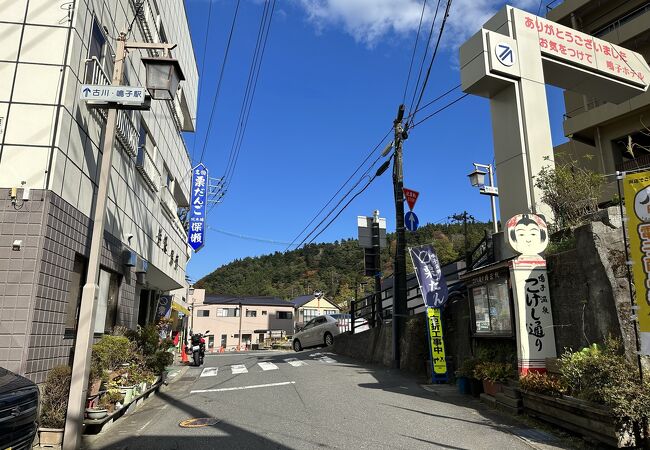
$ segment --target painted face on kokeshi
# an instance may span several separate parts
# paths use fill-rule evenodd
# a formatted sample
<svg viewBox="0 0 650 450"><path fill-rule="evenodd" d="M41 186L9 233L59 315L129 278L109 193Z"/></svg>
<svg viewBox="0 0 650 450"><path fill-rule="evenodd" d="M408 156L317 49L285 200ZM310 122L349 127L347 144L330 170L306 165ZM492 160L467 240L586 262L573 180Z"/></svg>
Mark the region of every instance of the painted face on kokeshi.
<svg viewBox="0 0 650 450"><path fill-rule="evenodd" d="M510 219L507 223L507 234L510 245L517 252L527 256L532 256L540 254L544 251L548 243L548 236L546 223L539 216L532 214L520 214Z"/></svg>
<svg viewBox="0 0 650 450"><path fill-rule="evenodd" d="M643 222L650 222L650 186L648 186L636 193L634 200L634 207L635 213L639 219Z"/></svg>

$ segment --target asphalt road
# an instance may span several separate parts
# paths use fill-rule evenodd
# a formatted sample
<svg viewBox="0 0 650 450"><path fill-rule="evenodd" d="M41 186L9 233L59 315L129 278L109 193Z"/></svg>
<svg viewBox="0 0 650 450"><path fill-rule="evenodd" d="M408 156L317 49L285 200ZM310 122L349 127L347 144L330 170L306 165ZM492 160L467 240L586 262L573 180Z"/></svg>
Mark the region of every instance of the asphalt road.
<svg viewBox="0 0 650 450"><path fill-rule="evenodd" d="M202 368L190 367L184 375L131 415L121 419L87 445L87 449L308 449L333 448L356 449L525 449L550 447L534 445L535 435L532 429L533 440L521 439L527 432L474 401L470 407L450 390L436 394L423 389L416 380L395 371L373 366L361 365L350 359L319 350L297 352L257 352L209 355ZM214 417L219 421L215 425L199 428L181 428L178 423L186 418Z"/></svg>

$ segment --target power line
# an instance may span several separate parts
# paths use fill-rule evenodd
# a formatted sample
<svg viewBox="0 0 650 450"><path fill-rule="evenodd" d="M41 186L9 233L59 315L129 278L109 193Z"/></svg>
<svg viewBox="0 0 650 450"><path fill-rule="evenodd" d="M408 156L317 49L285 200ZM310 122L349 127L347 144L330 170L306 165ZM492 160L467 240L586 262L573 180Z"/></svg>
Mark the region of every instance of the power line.
<svg viewBox="0 0 650 450"><path fill-rule="evenodd" d="M466 93L460 97L451 102L432 113L410 127L412 129L440 113L457 103L467 97L469 94Z"/></svg>
<svg viewBox="0 0 650 450"><path fill-rule="evenodd" d="M355 170L332 196L327 202L314 216L311 220L300 232L292 241L289 245L286 250L288 250L295 242L320 215L331 203L342 190L367 162L375 151L384 143L386 139L392 132L392 128L388 130L388 131L381 140L368 154Z"/></svg>
<svg viewBox="0 0 650 450"><path fill-rule="evenodd" d="M435 103L446 96L450 94L461 86L460 84L450 89L427 103L423 106L418 109L407 116L407 119L411 118L413 115L425 109L429 106Z"/></svg>
<svg viewBox="0 0 650 450"><path fill-rule="evenodd" d="M415 106L415 110L417 110L422 100L429 79L433 64L435 60L441 39L444 31L445 25L449 16L450 8L453 0L448 0L447 5L440 29L437 40L427 72L426 76L421 89L418 101ZM415 112L411 118L411 124L413 123L415 115Z"/></svg>
<svg viewBox="0 0 650 450"><path fill-rule="evenodd" d="M277 245L286 245L288 242L284 242L255 237L239 234L220 229L214 228L208 225L206 228L212 231L222 234L240 239L260 242L272 244Z"/></svg>
<svg viewBox="0 0 650 450"><path fill-rule="evenodd" d="M436 21L441 1L442 0L438 0L433 20L432 21L428 36L427 42L420 66L419 72L413 95L409 109L409 111L412 111L414 102L416 97L424 66L428 52Z"/></svg>
<svg viewBox="0 0 650 450"><path fill-rule="evenodd" d="M426 8L427 0L424 0L422 10L415 42L410 63L408 74L404 91L402 103L404 104L407 93L414 61L415 56L418 44L424 13Z"/></svg>
<svg viewBox="0 0 650 450"><path fill-rule="evenodd" d="M201 69L199 81L199 93L203 93L203 85L205 64L208 42L212 12L212 8L213 2L211 1L209 2L208 15L204 44L203 53L201 63ZM192 162L194 162L195 151L197 138L196 133L193 140L192 155ZM197 102L197 111L200 111L201 101L201 97L199 94ZM198 120L197 122L197 129L198 127Z"/></svg>
<svg viewBox="0 0 650 450"><path fill-rule="evenodd" d="M208 142L209 142L210 134L213 122L214 114L218 100L222 84L224 72L226 67L230 48L235 27L239 8L241 0L237 0L236 6L225 51L215 95L213 102L207 130L205 137L201 154L199 161L202 162Z"/></svg>

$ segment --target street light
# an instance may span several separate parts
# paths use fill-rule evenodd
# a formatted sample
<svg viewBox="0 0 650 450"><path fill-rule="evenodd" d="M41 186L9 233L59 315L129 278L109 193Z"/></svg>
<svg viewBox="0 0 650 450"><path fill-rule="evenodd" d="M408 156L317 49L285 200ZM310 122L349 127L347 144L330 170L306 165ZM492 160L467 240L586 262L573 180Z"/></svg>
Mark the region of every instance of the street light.
<svg viewBox="0 0 650 450"><path fill-rule="evenodd" d="M168 57L146 57L141 59L146 69L146 86L152 98L156 100L172 100L175 98L179 83L185 79L179 64L178 60Z"/></svg>
<svg viewBox="0 0 650 450"><path fill-rule="evenodd" d="M493 166L490 164L487 165L483 164L473 163L474 169L468 176L473 187L479 187L481 194L490 196L491 200L491 208L494 234L498 232L498 227L496 211L496 197L498 197L498 189L494 183ZM489 178L489 184L485 184L485 175L487 174Z"/></svg>
<svg viewBox="0 0 650 450"><path fill-rule="evenodd" d="M111 163L116 134L118 106L113 104L108 107L105 131L102 141L102 155L95 208L85 284L82 291L76 337L73 362L64 433L63 450L73 450L80 447L86 397L90 366L91 347L93 343L94 331L95 306L99 301L99 285L100 261L108 198L108 190L112 167ZM170 100L174 98L179 82L183 77L178 62L170 57L170 51L175 48L176 44L158 43L126 42L127 33L123 32L118 36L111 86L120 86L123 80L125 60L129 49L165 51L165 58L143 58L147 63L147 86L152 97Z"/></svg>

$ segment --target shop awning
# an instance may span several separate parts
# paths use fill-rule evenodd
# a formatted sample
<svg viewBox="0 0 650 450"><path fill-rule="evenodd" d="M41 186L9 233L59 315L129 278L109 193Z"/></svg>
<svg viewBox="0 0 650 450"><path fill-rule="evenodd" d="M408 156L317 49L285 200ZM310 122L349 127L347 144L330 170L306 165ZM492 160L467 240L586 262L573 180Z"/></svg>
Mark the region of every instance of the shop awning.
<svg viewBox="0 0 650 450"><path fill-rule="evenodd" d="M189 309L189 305L184 301L178 298L174 297L172 303L172 309L182 313L186 315L189 315L190 313Z"/></svg>

